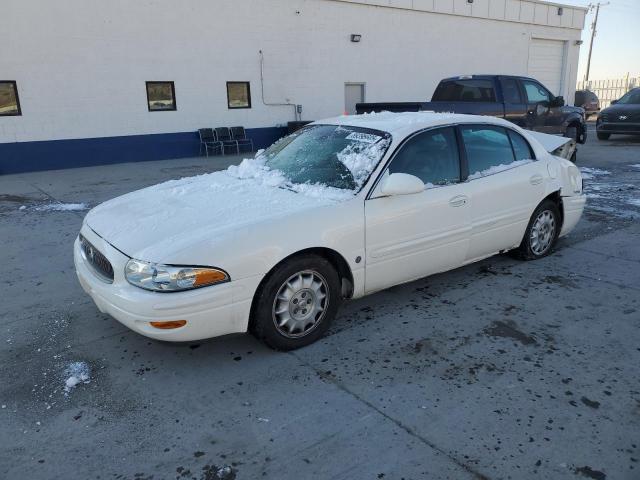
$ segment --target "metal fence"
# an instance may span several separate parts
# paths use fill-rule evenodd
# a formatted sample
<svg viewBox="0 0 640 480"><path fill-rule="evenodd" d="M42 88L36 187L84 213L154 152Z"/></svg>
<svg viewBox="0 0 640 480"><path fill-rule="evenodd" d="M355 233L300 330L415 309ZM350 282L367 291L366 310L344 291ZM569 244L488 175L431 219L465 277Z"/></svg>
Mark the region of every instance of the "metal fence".
<svg viewBox="0 0 640 480"><path fill-rule="evenodd" d="M630 77L627 75L626 77L617 79L599 80L579 81L577 84L577 90L588 90L594 92L599 98L601 109L608 107L611 103L611 101L619 98L634 87L640 86L640 77Z"/></svg>

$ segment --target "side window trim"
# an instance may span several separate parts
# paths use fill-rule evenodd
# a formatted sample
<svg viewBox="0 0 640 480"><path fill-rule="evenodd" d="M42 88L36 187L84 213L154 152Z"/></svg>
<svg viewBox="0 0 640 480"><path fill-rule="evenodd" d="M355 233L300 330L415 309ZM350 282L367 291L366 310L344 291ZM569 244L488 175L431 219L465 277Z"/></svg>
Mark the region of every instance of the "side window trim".
<svg viewBox="0 0 640 480"><path fill-rule="evenodd" d="M455 126L455 132L459 155L460 167L460 183L463 183L467 181L469 174L469 167L467 153L465 148L462 134L461 125L459 124Z"/></svg>

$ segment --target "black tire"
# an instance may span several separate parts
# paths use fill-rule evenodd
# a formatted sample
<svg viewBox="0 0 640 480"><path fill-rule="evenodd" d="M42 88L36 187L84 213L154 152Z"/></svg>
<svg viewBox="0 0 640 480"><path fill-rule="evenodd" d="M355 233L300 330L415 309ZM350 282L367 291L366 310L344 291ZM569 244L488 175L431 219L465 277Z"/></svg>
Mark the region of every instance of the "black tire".
<svg viewBox="0 0 640 480"><path fill-rule="evenodd" d="M577 143L578 139L578 128L575 126L568 126L564 134L564 137L570 138L576 140Z"/></svg>
<svg viewBox="0 0 640 480"><path fill-rule="evenodd" d="M558 206L553 200L544 200L536 209L532 215L524 235L522 242L515 252L518 257L524 260L534 260L545 257L551 253L557 241L561 228L562 228L560 211ZM554 224L554 228L549 238L549 245L541 251L536 248L535 244L532 245L532 232L535 228L536 222L543 213L549 213L553 218Z"/></svg>
<svg viewBox="0 0 640 480"><path fill-rule="evenodd" d="M607 140L609 139L611 134L609 133L597 132L597 138L600 140Z"/></svg>
<svg viewBox="0 0 640 480"><path fill-rule="evenodd" d="M254 335L273 349L285 351L292 350L306 346L318 340L324 335L334 319L341 301L340 277L331 263L321 256L310 254L292 258L283 263L270 273L259 289L254 300L251 323L251 330ZM327 295L320 302L324 301L323 310L317 313L317 321L305 331L285 333L287 326L277 327L277 302L281 301L276 298L281 290L289 280L298 275L312 275L318 275L314 279L325 283L320 287L326 290ZM287 313L291 315L292 324L296 322L291 311L287 308ZM309 289L301 288L298 292ZM283 301L287 305L294 307L289 303ZM309 321L309 319L304 319L300 322ZM316 297L312 297L315 305ZM303 293L296 293L293 297Z"/></svg>

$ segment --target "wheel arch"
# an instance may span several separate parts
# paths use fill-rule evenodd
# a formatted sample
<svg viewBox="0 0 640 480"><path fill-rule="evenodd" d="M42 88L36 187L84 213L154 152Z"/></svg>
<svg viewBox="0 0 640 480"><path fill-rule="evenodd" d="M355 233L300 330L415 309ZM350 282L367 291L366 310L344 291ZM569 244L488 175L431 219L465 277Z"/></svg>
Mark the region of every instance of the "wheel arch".
<svg viewBox="0 0 640 480"><path fill-rule="evenodd" d="M586 127L581 116L573 115L566 120L565 133L568 128L572 127L576 127L578 134L578 138L574 139L579 143L584 144L586 141Z"/></svg>
<svg viewBox="0 0 640 480"><path fill-rule="evenodd" d="M541 201L539 205L545 201L550 200L554 202L557 206L560 213L560 231L564 222L564 207L562 197L559 190L553 192L548 195Z"/></svg>
<svg viewBox="0 0 640 480"><path fill-rule="evenodd" d="M285 257L275 264L263 277L255 291L251 304L249 320L249 330L253 325L255 316L254 311L256 307L258 297L265 283L277 268L286 262L297 257L312 254L323 258L329 262L336 270L341 280L341 290L343 298L351 298L354 291L354 280L352 271L346 260L340 253L333 249L325 247L313 247L300 250Z"/></svg>

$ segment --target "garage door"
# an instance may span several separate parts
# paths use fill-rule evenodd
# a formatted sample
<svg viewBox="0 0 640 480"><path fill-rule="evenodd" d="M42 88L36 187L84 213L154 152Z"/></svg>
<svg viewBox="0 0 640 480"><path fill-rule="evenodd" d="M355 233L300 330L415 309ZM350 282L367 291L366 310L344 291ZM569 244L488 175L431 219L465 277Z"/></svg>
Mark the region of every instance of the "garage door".
<svg viewBox="0 0 640 480"><path fill-rule="evenodd" d="M528 72L529 76L538 80L546 86L550 91L556 95L562 95L561 91L563 86L562 81L564 70L564 41L541 39L532 39L530 47L529 56Z"/></svg>

